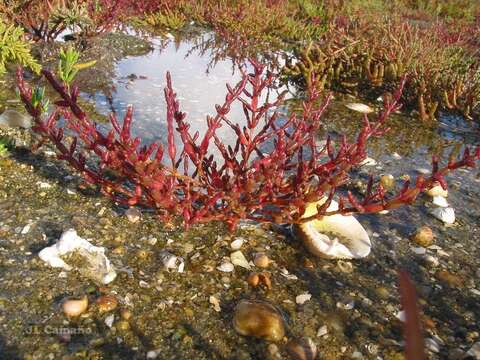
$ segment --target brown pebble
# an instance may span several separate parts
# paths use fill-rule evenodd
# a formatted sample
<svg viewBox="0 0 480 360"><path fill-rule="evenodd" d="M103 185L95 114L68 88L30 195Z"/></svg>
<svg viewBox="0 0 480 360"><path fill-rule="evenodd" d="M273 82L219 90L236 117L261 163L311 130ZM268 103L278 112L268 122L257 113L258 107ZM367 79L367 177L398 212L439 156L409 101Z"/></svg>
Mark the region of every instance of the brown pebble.
<svg viewBox="0 0 480 360"><path fill-rule="evenodd" d="M388 175L384 175L380 178L380 182L384 189L389 190L393 189L395 186L395 178L390 174L386 174Z"/></svg>
<svg viewBox="0 0 480 360"><path fill-rule="evenodd" d="M314 269L315 267L314 263L309 259L307 258L306 257L303 261L303 266L306 268L310 269Z"/></svg>
<svg viewBox="0 0 480 360"><path fill-rule="evenodd" d="M100 312L108 312L113 310L117 308L118 303L117 299L112 295L105 295L100 297L95 301Z"/></svg>
<svg viewBox="0 0 480 360"><path fill-rule="evenodd" d="M431 245L432 244L434 239L434 235L432 229L427 226L423 226L418 229L417 230L413 236L412 239L415 243L423 247L427 247Z"/></svg>
<svg viewBox="0 0 480 360"><path fill-rule="evenodd" d="M122 320L120 321L118 321L115 326L118 329L116 330L124 331L128 330L130 327L130 325L128 321Z"/></svg>
<svg viewBox="0 0 480 360"><path fill-rule="evenodd" d="M464 283L463 279L457 275L451 273L445 270L441 270L436 273L436 277L441 281L447 284L452 287L463 287L463 283Z"/></svg>
<svg viewBox="0 0 480 360"><path fill-rule="evenodd" d="M263 253L258 253L255 255L254 262L255 266L262 268L264 268L268 267L270 262L271 262L267 255Z"/></svg>
<svg viewBox="0 0 480 360"><path fill-rule="evenodd" d="M132 312L131 314L130 310L126 309L122 309L120 313L121 318L128 321L132 316Z"/></svg>

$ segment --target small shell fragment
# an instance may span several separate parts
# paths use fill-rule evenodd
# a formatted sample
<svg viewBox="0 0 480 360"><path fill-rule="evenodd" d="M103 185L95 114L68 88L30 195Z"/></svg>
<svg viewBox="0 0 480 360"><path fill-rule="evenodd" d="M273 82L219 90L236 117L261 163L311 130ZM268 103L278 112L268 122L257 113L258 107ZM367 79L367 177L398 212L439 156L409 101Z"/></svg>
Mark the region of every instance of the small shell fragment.
<svg viewBox="0 0 480 360"><path fill-rule="evenodd" d="M214 296L213 295L209 297L209 303L213 305L214 309L216 312L220 312L221 310L220 304L220 300Z"/></svg>
<svg viewBox="0 0 480 360"><path fill-rule="evenodd" d="M230 254L230 259L233 265L239 266L250 270L251 266L241 251L236 251Z"/></svg>
<svg viewBox="0 0 480 360"><path fill-rule="evenodd" d="M230 246L232 250L239 250L241 248L245 241L246 240L240 237L231 242Z"/></svg>
<svg viewBox="0 0 480 360"><path fill-rule="evenodd" d="M297 296L296 297L296 303L300 305L302 305L306 302L310 300L312 296L310 293L303 293L305 294L301 294Z"/></svg>
<svg viewBox="0 0 480 360"><path fill-rule="evenodd" d="M371 107L365 104L359 103L349 103L345 105L348 108L355 111L366 114L371 113L374 111Z"/></svg>
<svg viewBox="0 0 480 360"><path fill-rule="evenodd" d="M445 208L449 206L449 205L445 197L441 196L434 196L432 200L432 202L435 206Z"/></svg>
<svg viewBox="0 0 480 360"><path fill-rule="evenodd" d="M172 269L177 267L177 265L178 257L174 255L167 251L163 251L159 253L159 256L160 260L165 268L168 269Z"/></svg>
<svg viewBox="0 0 480 360"><path fill-rule="evenodd" d="M222 272L232 272L234 269L234 265L230 262L223 262L222 264L217 267L217 271L218 270Z"/></svg>

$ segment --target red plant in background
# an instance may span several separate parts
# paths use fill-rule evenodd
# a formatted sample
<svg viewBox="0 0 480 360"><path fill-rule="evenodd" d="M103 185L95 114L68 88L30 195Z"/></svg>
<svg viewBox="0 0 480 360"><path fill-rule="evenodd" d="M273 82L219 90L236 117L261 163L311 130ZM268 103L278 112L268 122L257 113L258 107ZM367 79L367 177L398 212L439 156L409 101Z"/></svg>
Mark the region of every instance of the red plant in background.
<svg viewBox="0 0 480 360"><path fill-rule="evenodd" d="M140 139L131 137L133 109L129 107L121 125L114 114L110 116L112 130L106 134L102 133L77 103L79 92L78 87L60 83L49 70L42 70L43 75L60 97L50 115L42 115L42 106L37 99L38 91L34 91L24 82L22 68L17 70L18 82L21 98L36 124L33 130L55 145L61 159L66 161L83 176L87 182L98 185L103 193L122 204L147 206L155 209L163 220L170 220L172 216L181 216L186 226L196 223L217 220L226 222L232 230L240 219L282 223L298 223L334 213L377 212L411 203L419 193L429 188L437 181L445 186L444 174L461 166L473 166L480 157L480 148L472 155L467 149L462 158L441 168L435 158L432 176L428 178L419 177L413 187L407 181L402 190L390 197L380 184L375 188L371 179L364 200L356 199L350 192L347 198L340 197L339 209L331 213L326 210L337 189L348 180L350 170L366 158L366 146L369 138L382 136L386 132L385 121L391 113L399 108L398 102L402 88L397 90L391 102L386 102L383 110L372 123L365 116L365 123L356 140L350 144L345 136L337 146L328 138L325 145L318 146L316 137L322 122L322 115L329 102L329 96L318 108L319 92L311 90L303 105L302 114L292 114L280 125L275 109L283 102L283 94L272 102L261 102L262 96L275 81L274 74L265 71L264 66L252 60L252 73L243 72L243 79L234 87L228 86L224 104L216 106L216 116L207 117L205 135L190 133L185 113L181 112L168 72L165 93L167 108L166 118L168 133L166 149L159 142L142 147ZM247 126L242 127L228 116L233 103L242 104ZM318 200L325 196L330 200L318 208L318 215L301 219L307 203ZM235 146L226 146L216 133L220 125L229 128L236 136ZM56 122L62 117L75 136L71 142L64 138L64 130ZM215 147L223 159L215 159L208 151ZM179 149L174 142L175 135L180 138L183 146ZM264 152L266 143L274 143L270 152ZM85 151L95 162L87 161Z"/></svg>

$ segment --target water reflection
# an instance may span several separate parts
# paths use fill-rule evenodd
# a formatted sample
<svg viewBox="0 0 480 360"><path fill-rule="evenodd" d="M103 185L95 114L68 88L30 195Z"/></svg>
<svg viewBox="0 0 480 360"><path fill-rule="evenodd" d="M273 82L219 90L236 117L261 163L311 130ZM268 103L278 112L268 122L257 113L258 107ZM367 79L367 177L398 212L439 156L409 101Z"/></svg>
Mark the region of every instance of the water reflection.
<svg viewBox="0 0 480 360"><path fill-rule="evenodd" d="M156 50L142 56L132 56L124 58L117 63L116 74L114 82L115 90L110 96L97 95L96 100L97 109L101 112L108 113L113 109L121 118L128 104L132 104L134 108L134 123L132 128L134 135L141 137L143 141L148 142L159 140L165 143L166 135L166 105L164 99L164 89L166 85L166 72L170 71L173 85L180 103L181 110L187 113L187 121L191 126L190 131L193 135L197 130L201 136L205 133L207 124L207 115L215 116L215 104L223 104L227 90L225 84L235 85L242 77L238 66L245 66L248 72L248 63L239 63L238 59L220 58L215 56L215 62L211 62L214 55L215 49L199 48L198 38L190 39L183 41L169 41L160 38L151 40ZM228 118L234 123L238 123L242 128L246 123L242 107L239 103L232 106ZM228 145L234 145L234 132L224 124L217 132L218 136ZM274 101L282 88L265 92L264 100ZM180 144L180 139L176 138L177 143Z"/></svg>

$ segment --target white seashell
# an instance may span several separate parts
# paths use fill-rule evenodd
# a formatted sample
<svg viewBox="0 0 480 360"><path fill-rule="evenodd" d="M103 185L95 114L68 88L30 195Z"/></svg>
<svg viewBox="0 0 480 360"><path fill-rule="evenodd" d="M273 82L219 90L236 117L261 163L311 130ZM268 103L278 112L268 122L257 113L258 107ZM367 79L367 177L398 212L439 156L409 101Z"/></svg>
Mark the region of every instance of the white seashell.
<svg viewBox="0 0 480 360"><path fill-rule="evenodd" d="M371 107L365 104L359 103L349 103L345 105L348 108L355 111L366 114L371 113L374 111Z"/></svg>
<svg viewBox="0 0 480 360"><path fill-rule="evenodd" d="M167 251L163 251L158 254L163 265L166 269L173 269L177 267L177 265L178 257L174 255Z"/></svg>
<svg viewBox="0 0 480 360"><path fill-rule="evenodd" d="M296 303L300 305L302 305L306 302L310 300L312 296L310 293L303 293L305 294L301 294L297 296L296 297Z"/></svg>
<svg viewBox="0 0 480 360"><path fill-rule="evenodd" d="M355 304L354 300L349 300L351 301L337 302L337 305L336 303L337 308L345 309L346 310L350 310L354 309L355 305Z"/></svg>
<svg viewBox="0 0 480 360"><path fill-rule="evenodd" d="M442 207L438 207L430 210L431 214L436 218L441 221L447 224L453 224L455 221L455 213L453 208L449 207L443 208Z"/></svg>
<svg viewBox="0 0 480 360"><path fill-rule="evenodd" d="M38 185L40 189L48 189L52 187L52 185L48 183L44 182L37 182L37 186Z"/></svg>
<svg viewBox="0 0 480 360"><path fill-rule="evenodd" d="M318 329L316 336L318 337L321 337L327 334L328 333L328 329L326 325L324 325L322 326Z"/></svg>
<svg viewBox="0 0 480 360"><path fill-rule="evenodd" d="M398 160L402 159L401 155L400 155L396 152L395 151L392 155L393 158L397 160Z"/></svg>
<svg viewBox="0 0 480 360"><path fill-rule="evenodd" d="M234 265L232 263L228 262L224 262L219 266L218 265L217 269L222 272L232 272L234 269Z"/></svg>
<svg viewBox="0 0 480 360"><path fill-rule="evenodd" d="M373 166L377 165L377 161L375 159L368 157L367 157L358 165L363 166Z"/></svg>
<svg viewBox="0 0 480 360"><path fill-rule="evenodd" d="M398 311L396 315L395 315L397 319L398 319L402 322L405 322L406 317L405 312L406 311L400 310L402 311Z"/></svg>
<svg viewBox="0 0 480 360"><path fill-rule="evenodd" d="M27 234L30 230L31 226L31 224L28 224L26 225L22 228L21 233L23 235Z"/></svg>
<svg viewBox="0 0 480 360"><path fill-rule="evenodd" d="M230 259L233 265L239 266L250 270L251 266L241 251L236 251L232 253L231 252Z"/></svg>
<svg viewBox="0 0 480 360"><path fill-rule="evenodd" d="M74 229L69 229L63 233L57 243L49 247L42 249L39 253L39 257L50 266L63 268L67 271L73 269L60 257L70 253L76 251L85 259L85 269L79 269L80 272L84 271L85 274L93 279L101 282L107 284L114 280L116 276L116 272L109 260L105 255L105 248L92 245L90 242L78 236Z"/></svg>
<svg viewBox="0 0 480 360"><path fill-rule="evenodd" d="M65 301L62 305L63 312L69 317L76 317L80 315L86 311L88 307L88 300L87 296L84 296L80 299L69 299Z"/></svg>
<svg viewBox="0 0 480 360"><path fill-rule="evenodd" d="M445 197L441 196L434 196L432 200L432 203L438 207L440 207L445 208L449 206L449 205Z"/></svg>
<svg viewBox="0 0 480 360"><path fill-rule="evenodd" d="M426 254L426 249L423 247L413 247L412 250L415 254L422 255Z"/></svg>
<svg viewBox="0 0 480 360"><path fill-rule="evenodd" d="M294 226L295 231L303 241L307 249L313 254L320 257L345 259L362 258L367 256L371 250L371 244L369 236L361 224L352 216L338 215L325 216L320 220L315 220ZM317 204L321 204L325 202L327 198L323 198L317 203L310 203L307 207L303 217L314 216L317 212ZM321 232L333 233L345 239L347 243L341 243L337 237L332 239ZM333 211L338 210L338 203L333 200L326 211Z"/></svg>
<svg viewBox="0 0 480 360"><path fill-rule="evenodd" d="M237 238L233 241L232 241L230 245L232 250L238 250L242 247L243 243L244 245L245 239L240 237L238 238Z"/></svg>
<svg viewBox="0 0 480 360"><path fill-rule="evenodd" d="M104 321L106 325L110 328L113 326L114 318L115 320L115 316L116 315L112 314L108 316L107 316Z"/></svg>

